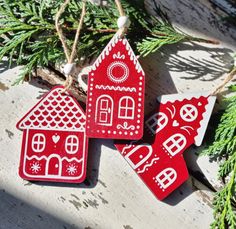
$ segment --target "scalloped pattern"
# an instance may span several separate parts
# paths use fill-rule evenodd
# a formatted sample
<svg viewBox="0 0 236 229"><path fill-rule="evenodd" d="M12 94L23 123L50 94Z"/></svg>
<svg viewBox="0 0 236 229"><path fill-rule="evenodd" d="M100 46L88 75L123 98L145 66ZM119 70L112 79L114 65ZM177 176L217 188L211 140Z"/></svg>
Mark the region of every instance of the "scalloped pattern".
<svg viewBox="0 0 236 229"><path fill-rule="evenodd" d="M26 116L21 120L18 126L21 129L35 128L40 129L51 129L66 130L70 129L75 130L84 130L85 126L85 116L83 112L79 106L73 98L69 95L65 93L61 93L63 89L62 87L56 87L49 92Z"/></svg>

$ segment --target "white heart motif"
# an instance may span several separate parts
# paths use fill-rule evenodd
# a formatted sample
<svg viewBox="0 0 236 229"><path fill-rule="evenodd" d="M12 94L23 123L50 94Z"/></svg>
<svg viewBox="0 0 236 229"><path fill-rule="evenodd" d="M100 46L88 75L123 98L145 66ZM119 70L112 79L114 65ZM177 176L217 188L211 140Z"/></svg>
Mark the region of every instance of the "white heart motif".
<svg viewBox="0 0 236 229"><path fill-rule="evenodd" d="M201 106L203 104L200 102L199 101L198 106Z"/></svg>
<svg viewBox="0 0 236 229"><path fill-rule="evenodd" d="M60 136L58 135L54 135L53 134L52 139L55 144L60 140Z"/></svg>
<svg viewBox="0 0 236 229"><path fill-rule="evenodd" d="M176 120L173 121L173 126L179 126L179 122Z"/></svg>

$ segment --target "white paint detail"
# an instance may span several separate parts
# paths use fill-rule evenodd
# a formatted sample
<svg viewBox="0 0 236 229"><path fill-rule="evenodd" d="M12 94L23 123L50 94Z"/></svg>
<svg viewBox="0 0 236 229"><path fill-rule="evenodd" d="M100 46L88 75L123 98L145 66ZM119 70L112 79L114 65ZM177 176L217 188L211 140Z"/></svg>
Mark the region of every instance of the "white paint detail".
<svg viewBox="0 0 236 229"><path fill-rule="evenodd" d="M198 111L196 107L194 105L190 104L186 104L182 107L181 107L180 111L180 115L183 120L187 122L191 122L195 120L196 120L196 119L198 115Z"/></svg>
<svg viewBox="0 0 236 229"><path fill-rule="evenodd" d="M152 146L146 143L142 144L141 144L134 147L129 153L125 155L125 158L130 165L133 169L137 169L139 167L149 159L152 154L153 151ZM139 162L135 164L130 158L132 155L136 153L138 149L142 148L147 148L148 152L148 154L142 158L143 159L139 161Z"/></svg>
<svg viewBox="0 0 236 229"><path fill-rule="evenodd" d="M95 87L96 89L105 90L114 91L112 90L116 91L120 91L131 92L136 92L136 88L134 87L125 87L115 86L111 86L105 85L107 86L103 85L96 85Z"/></svg>
<svg viewBox="0 0 236 229"><path fill-rule="evenodd" d="M52 139L55 144L60 140L60 136L58 135L54 135L53 134Z"/></svg>
<svg viewBox="0 0 236 229"><path fill-rule="evenodd" d="M35 134L34 135L32 139L31 145L34 152L39 153L44 151L46 144L46 139L44 135L45 134L37 133Z"/></svg>
<svg viewBox="0 0 236 229"><path fill-rule="evenodd" d="M113 122L113 115L114 103L112 97L111 97L108 95L102 95L98 97L96 103L95 118L95 122L99 125L107 126L111 126ZM106 106L103 105L106 104Z"/></svg>
<svg viewBox="0 0 236 229"><path fill-rule="evenodd" d="M172 168L166 168L155 177L156 181L157 181L161 188L166 189L172 184L173 184L176 179L177 179L177 175L176 171Z"/></svg>
<svg viewBox="0 0 236 229"><path fill-rule="evenodd" d="M134 99L132 97L128 96L124 96L120 98L119 103L118 118L125 119L134 119L135 103Z"/></svg>
<svg viewBox="0 0 236 229"><path fill-rule="evenodd" d="M70 135L68 136L67 137L65 143L65 149L68 154L74 154L78 152L79 146L79 140L77 136L75 135Z"/></svg>
<svg viewBox="0 0 236 229"><path fill-rule="evenodd" d="M153 134L155 134L162 130L167 124L168 122L168 117L162 112L158 112L153 115L145 122L147 127L148 127Z"/></svg>
<svg viewBox="0 0 236 229"><path fill-rule="evenodd" d="M135 126L133 125L128 126L128 123L126 122L124 122L123 125L119 124L117 125L117 129L119 129L130 130L128 129L134 130L135 128Z"/></svg>
<svg viewBox="0 0 236 229"><path fill-rule="evenodd" d="M158 156L157 158L153 158L151 162L150 163L145 165L142 170L137 172L139 174L145 172L147 168L152 166L154 162L159 160L160 159Z"/></svg>
<svg viewBox="0 0 236 229"><path fill-rule="evenodd" d="M178 134L175 134L168 138L163 144L163 146L171 156L175 156L177 154L186 146L187 142L186 137L182 134L176 133Z"/></svg>
<svg viewBox="0 0 236 229"><path fill-rule="evenodd" d="M111 81L115 82L116 83L121 83L123 82L128 78L129 74L129 69L127 65L123 62L119 61L115 61L113 62L108 66L107 70L107 74ZM122 72L123 70L123 74L121 76L119 75L115 75L114 70L114 69L118 69L117 68L121 70Z"/></svg>

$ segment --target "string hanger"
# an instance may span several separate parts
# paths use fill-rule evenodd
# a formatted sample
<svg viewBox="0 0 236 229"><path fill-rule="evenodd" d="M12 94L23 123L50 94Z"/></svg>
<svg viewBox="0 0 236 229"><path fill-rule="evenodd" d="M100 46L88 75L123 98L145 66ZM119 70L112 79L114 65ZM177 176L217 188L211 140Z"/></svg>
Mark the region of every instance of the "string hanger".
<svg viewBox="0 0 236 229"><path fill-rule="evenodd" d="M85 15L86 15L86 0L82 0L82 10L79 22L73 44L71 52L67 44L65 36L63 35L63 31L59 22L59 20L61 16L70 2L70 0L65 0L65 1L61 6L56 15L55 20L55 27L63 47L64 52L67 60L67 64L64 67L64 73L66 77L66 80L64 84L65 90L66 91L70 88L73 82L73 78L71 74L75 65L74 61L76 56L76 51L79 40L79 38L83 23Z"/></svg>
<svg viewBox="0 0 236 229"><path fill-rule="evenodd" d="M130 25L130 21L128 17L129 16L126 16L122 6L120 0L115 0L115 2L117 6L117 8L119 12L120 16L117 21L118 31L118 33L119 37L123 37L127 31L127 30Z"/></svg>
<svg viewBox="0 0 236 229"><path fill-rule="evenodd" d="M233 79L236 74L236 67L234 67L226 77L224 81L223 80L222 84L221 84L209 95L213 95L214 96L221 92L228 82L229 83L232 79L233 81Z"/></svg>

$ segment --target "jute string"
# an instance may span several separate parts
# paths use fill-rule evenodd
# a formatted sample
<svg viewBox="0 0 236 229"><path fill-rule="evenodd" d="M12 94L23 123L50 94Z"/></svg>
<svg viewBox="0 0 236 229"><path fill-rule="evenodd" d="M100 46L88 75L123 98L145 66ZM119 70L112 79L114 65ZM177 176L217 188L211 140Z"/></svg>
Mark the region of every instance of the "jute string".
<svg viewBox="0 0 236 229"><path fill-rule="evenodd" d="M120 0L115 0L115 2L117 6L118 12L119 10L120 17L126 16L121 3ZM127 31L128 28L125 26L121 27L123 28L119 28L118 32L120 37L123 37Z"/></svg>
<svg viewBox="0 0 236 229"><path fill-rule="evenodd" d="M60 40L62 44L65 55L67 60L67 64L73 64L76 56L76 50L78 43L81 29L83 24L84 18L86 14L86 2L87 1L83 0L82 5L82 10L79 22L73 44L71 52L67 44L65 36L63 35L63 31L59 22L59 20L61 16L65 10L67 6L70 2L70 0L65 0L65 1L61 6L56 15L55 20L55 24L56 30L58 34ZM70 73L65 77L67 77L65 83L64 82L65 91L69 89L71 86L73 82L73 78Z"/></svg>
<svg viewBox="0 0 236 229"><path fill-rule="evenodd" d="M233 81L233 79L236 74L236 67L234 67L232 71L231 69L231 72L230 72L222 83L223 84L221 84L217 87L216 88L210 95L216 95L221 92L228 82L229 83L232 79Z"/></svg>

